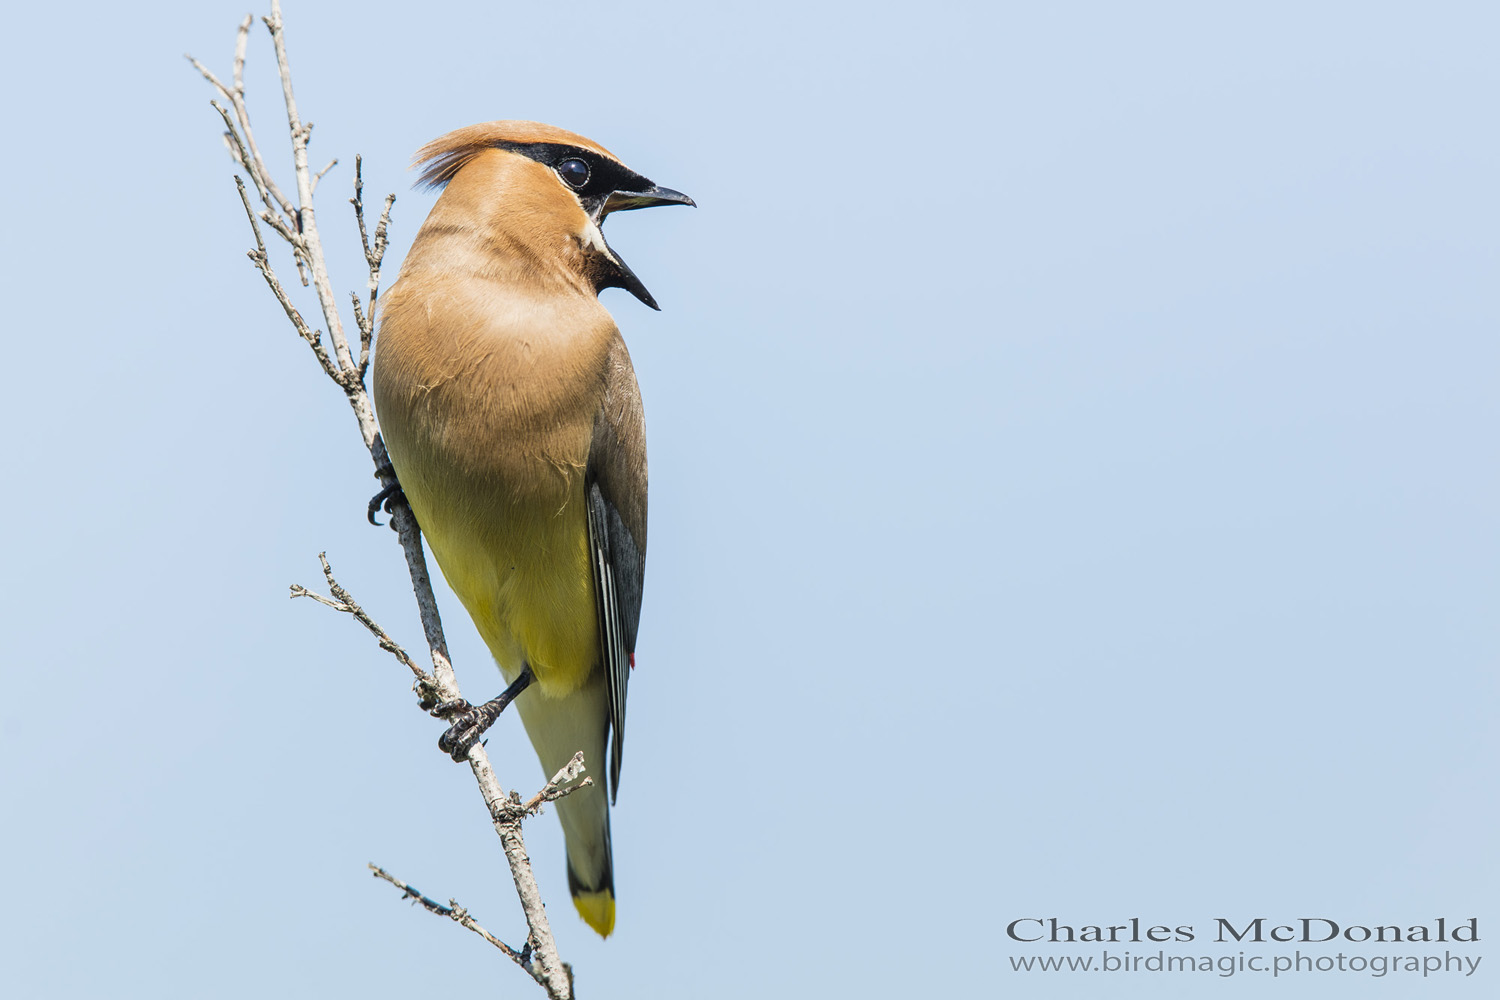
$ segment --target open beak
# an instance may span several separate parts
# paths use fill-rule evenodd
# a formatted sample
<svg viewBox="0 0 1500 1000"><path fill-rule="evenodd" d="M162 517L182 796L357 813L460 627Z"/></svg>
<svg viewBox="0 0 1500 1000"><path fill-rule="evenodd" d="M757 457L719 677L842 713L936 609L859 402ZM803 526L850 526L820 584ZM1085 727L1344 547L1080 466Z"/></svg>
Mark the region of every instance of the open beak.
<svg viewBox="0 0 1500 1000"><path fill-rule="evenodd" d="M600 221L611 212L630 210L663 205L679 204L696 207L692 197L675 190L654 185L641 191L616 191L609 194L605 201L600 214Z"/></svg>
<svg viewBox="0 0 1500 1000"><path fill-rule="evenodd" d="M672 189L653 185L637 191L617 191L610 193L599 208L596 224L601 224L611 212L631 210L656 206L678 204L696 207L695 201L687 195ZM627 290L650 308L659 311L660 307L635 274L611 248L610 252L617 267L614 284Z"/></svg>

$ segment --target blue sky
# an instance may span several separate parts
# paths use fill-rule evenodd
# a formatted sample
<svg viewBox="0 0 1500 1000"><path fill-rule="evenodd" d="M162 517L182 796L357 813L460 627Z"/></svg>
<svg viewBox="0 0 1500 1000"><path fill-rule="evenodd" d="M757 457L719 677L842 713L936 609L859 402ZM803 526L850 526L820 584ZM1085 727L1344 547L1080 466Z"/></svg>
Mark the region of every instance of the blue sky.
<svg viewBox="0 0 1500 1000"><path fill-rule="evenodd" d="M1495 10L1478 3L650 5L289 4L286 11L299 100L319 164L337 155L318 204L338 290L364 282L347 199L355 152L365 155L368 199L397 191L387 285L433 197L411 189L410 153L451 128L501 117L544 120L592 137L701 208L612 218L608 236L664 307L654 314L618 290L604 293L630 345L645 397L651 450L651 544L625 770L614 820L619 930L601 943L570 911L555 819L532 823L528 843L581 996L1483 996L1493 991L1497 750L1497 183ZM362 522L373 482L350 416L242 255L250 245L209 96L183 51L227 74L240 8L200 2L137 12L36 5L13 14L6 125L7 454L6 697L0 700L0 843L10 861L0 954L17 997L388 996L435 989L533 996L528 980L469 934L407 907L363 868L376 860L438 898L456 897L507 941L522 937L511 885L470 776L434 749L441 725L415 710L403 672L345 618L285 596L288 583L319 584L318 551L378 619L414 649L421 639L394 539ZM1412 925L1479 918L1474 976L1012 973L1010 958L1097 952L1009 941L1011 920L1055 917L1071 925L1192 924L1204 943L1217 919ZM287 178L270 44L257 28L247 77L260 143ZM440 595L465 693L493 695L500 679L454 599ZM489 742L502 782L529 792L543 779L514 719ZM1441 954L1444 948L1343 945L1348 955ZM1226 956L1249 948L1205 943L1166 954Z"/></svg>

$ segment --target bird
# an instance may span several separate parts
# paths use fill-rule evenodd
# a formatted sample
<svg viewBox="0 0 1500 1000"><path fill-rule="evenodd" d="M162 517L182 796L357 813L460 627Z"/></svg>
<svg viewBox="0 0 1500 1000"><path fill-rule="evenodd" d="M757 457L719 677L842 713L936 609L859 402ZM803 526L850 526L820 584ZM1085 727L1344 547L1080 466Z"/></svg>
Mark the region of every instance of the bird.
<svg viewBox="0 0 1500 1000"><path fill-rule="evenodd" d="M427 144L414 155L420 184L441 190L383 302L373 364L374 401L391 468L445 578L469 614L508 684L503 694L478 707L459 702L433 711L453 721L439 745L459 761L512 700L547 777L581 750L589 767L608 759L609 791L587 786L556 802L565 840L569 892L582 919L604 938L615 928L615 900L609 810L618 795L628 683L635 659L647 538L647 458L642 400L627 346L598 293L618 286L654 310L658 303L603 237L601 226L610 212L695 202L633 171L608 149L573 132L534 121L495 121L457 129Z"/></svg>

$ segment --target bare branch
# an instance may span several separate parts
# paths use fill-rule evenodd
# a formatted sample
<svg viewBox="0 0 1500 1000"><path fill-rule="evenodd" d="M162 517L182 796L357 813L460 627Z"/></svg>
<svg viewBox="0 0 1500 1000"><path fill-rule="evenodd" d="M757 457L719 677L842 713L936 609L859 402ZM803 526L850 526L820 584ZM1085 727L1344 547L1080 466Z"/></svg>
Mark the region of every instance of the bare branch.
<svg viewBox="0 0 1500 1000"><path fill-rule="evenodd" d="M253 24L253 14L247 14L238 27L233 65L233 76L235 92L244 95L243 73L250 30Z"/></svg>
<svg viewBox="0 0 1500 1000"><path fill-rule="evenodd" d="M260 218L268 224L285 241L291 246L295 258L301 264L303 251L300 235L294 232L285 221L272 211L268 209L260 211Z"/></svg>
<svg viewBox="0 0 1500 1000"><path fill-rule="evenodd" d="M256 216L250 204L243 180L235 174L235 182L252 229L256 244L256 250L250 254L253 260L257 255L264 257L266 251L259 227L256 220ZM300 314L294 321L294 325L299 325L300 333Z"/></svg>
<svg viewBox="0 0 1500 1000"><path fill-rule="evenodd" d="M410 669L419 682L432 684L432 678L415 663L407 652L378 624L368 614L336 580L325 553L319 553L319 559L333 599L326 598L299 585L291 585L291 597L308 597L335 610L349 614L376 638L381 649L391 653L401 663Z"/></svg>
<svg viewBox="0 0 1500 1000"><path fill-rule="evenodd" d="M291 598L306 597L339 612L348 613L352 611L351 607L347 604L312 591L298 584L292 584L289 588ZM398 657L405 662L404 658Z"/></svg>
<svg viewBox="0 0 1500 1000"><path fill-rule="evenodd" d="M229 111L215 101L210 101L211 105L219 112L226 126L225 139L237 164L246 169L257 188L258 195L269 211L275 204L266 186L267 182L262 172L262 167L253 159L235 122L231 117ZM223 87L213 80L216 85Z"/></svg>
<svg viewBox="0 0 1500 1000"><path fill-rule="evenodd" d="M271 178L257 147L244 98L243 71L244 59L250 25L254 22L248 14L238 30L236 45L233 89L226 88L218 78L190 54L187 58L233 107L239 130L244 136L243 146L248 148L248 155L241 160L251 173L259 194L268 207L278 207L289 217L295 217L295 210L292 204L280 191Z"/></svg>
<svg viewBox="0 0 1500 1000"><path fill-rule="evenodd" d="M243 181L236 174L235 181L243 204L255 235L257 246L255 250L249 251L248 255L262 275L299 335L308 343L326 373L338 380L339 374L322 344L321 333L310 327L290 299L271 266ZM264 216L268 223L274 224L274 216Z"/></svg>
<svg viewBox="0 0 1500 1000"><path fill-rule="evenodd" d="M302 286L307 287L309 283L306 246L300 235L290 228L289 224L271 209L267 208L261 211L260 216L291 248L294 262Z"/></svg>
<svg viewBox="0 0 1500 1000"><path fill-rule="evenodd" d="M396 198L394 193L387 195L383 211L377 223L373 248L367 233L363 207L362 155L356 154L355 195L350 201L354 208L362 246L369 270L368 290L369 294L369 307L367 311L362 311L356 295L354 305L361 338L359 369L362 380L368 368L370 349L373 338L375 308L379 285L381 266L388 243L387 232L391 210Z"/></svg>
<svg viewBox="0 0 1500 1000"><path fill-rule="evenodd" d="M321 180L338 162L337 157L328 163L324 168L316 173L312 180L312 187L315 193L317 185Z"/></svg>
<svg viewBox="0 0 1500 1000"><path fill-rule="evenodd" d="M351 292L350 296L357 327L360 331L362 346L365 339L365 332L368 326L372 325L373 319L367 316L363 308L358 292ZM362 349L361 368L361 374L363 374L364 360Z"/></svg>
<svg viewBox="0 0 1500 1000"><path fill-rule="evenodd" d="M231 91L225 87L215 74L190 54L184 54L186 58L194 68L198 70L211 85L227 100L232 100Z"/></svg>
<svg viewBox="0 0 1500 1000"><path fill-rule="evenodd" d="M403 899L411 899L435 915L447 917L477 934L502 952L546 988L547 984L531 960L532 946L530 939L524 948L518 951L497 938L476 922L463 907L451 898L447 907L443 905L371 862L368 866L374 875L402 889ZM570 995L572 982L571 966L564 965L567 975Z"/></svg>
<svg viewBox="0 0 1500 1000"><path fill-rule="evenodd" d="M372 272L376 271L376 263L371 261L371 249L366 227L363 209L363 200L362 155L357 153L356 158L354 185L354 197L349 199L354 211L362 248ZM362 313L357 293L351 293L361 335L362 346L372 328L375 294L372 286L371 297L371 308L368 318Z"/></svg>
<svg viewBox="0 0 1500 1000"><path fill-rule="evenodd" d="M591 777L586 777L576 784L571 784L585 769L584 755L580 750L569 761L547 784L520 808L524 815L534 815L543 804L553 802L575 791L593 784Z"/></svg>
<svg viewBox="0 0 1500 1000"><path fill-rule="evenodd" d="M312 178L308 163L307 149L312 126L302 122L295 100L279 0L272 0L272 14L262 19L270 32L274 46L292 143L293 164L298 196L298 210L295 215L306 249L305 258L314 288L326 321L329 340L340 370L349 370L355 368L333 293L315 219Z"/></svg>

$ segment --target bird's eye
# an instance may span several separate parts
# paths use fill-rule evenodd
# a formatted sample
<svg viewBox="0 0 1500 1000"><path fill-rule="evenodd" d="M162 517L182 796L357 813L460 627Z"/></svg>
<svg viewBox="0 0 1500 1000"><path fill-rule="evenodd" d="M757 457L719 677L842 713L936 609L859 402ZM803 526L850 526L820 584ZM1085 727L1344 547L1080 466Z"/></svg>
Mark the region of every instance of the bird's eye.
<svg viewBox="0 0 1500 1000"><path fill-rule="evenodd" d="M573 188L580 189L587 183L590 173L589 167L583 160L576 158L571 158L561 162L556 168L560 176Z"/></svg>

